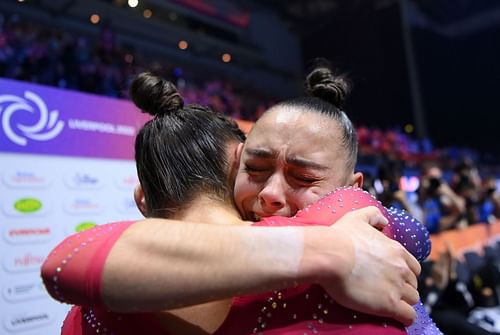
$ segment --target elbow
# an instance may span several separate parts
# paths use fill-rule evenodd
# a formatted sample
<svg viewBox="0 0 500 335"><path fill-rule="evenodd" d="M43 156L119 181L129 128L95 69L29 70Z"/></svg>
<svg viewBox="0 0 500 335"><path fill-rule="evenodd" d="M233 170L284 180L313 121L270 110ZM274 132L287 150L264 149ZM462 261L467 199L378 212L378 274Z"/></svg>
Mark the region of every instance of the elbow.
<svg viewBox="0 0 500 335"><path fill-rule="evenodd" d="M41 272L40 273L42 281L49 295L53 298L59 301L64 302L59 294L59 290L57 284L58 277L57 276L57 264L50 255L44 262L41 268Z"/></svg>

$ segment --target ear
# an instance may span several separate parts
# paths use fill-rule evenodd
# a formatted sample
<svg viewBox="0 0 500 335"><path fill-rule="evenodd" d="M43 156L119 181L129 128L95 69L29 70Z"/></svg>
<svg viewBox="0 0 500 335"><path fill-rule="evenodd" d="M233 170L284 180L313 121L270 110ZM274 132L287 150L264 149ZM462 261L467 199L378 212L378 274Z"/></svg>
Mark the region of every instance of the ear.
<svg viewBox="0 0 500 335"><path fill-rule="evenodd" d="M235 158L236 163L237 161L237 166L239 169L239 166L243 150L244 147L244 143L239 143L239 144L236 149Z"/></svg>
<svg viewBox="0 0 500 335"><path fill-rule="evenodd" d="M363 182L364 178L362 172L357 172L352 175L350 185L354 187L362 188L363 186Z"/></svg>
<svg viewBox="0 0 500 335"><path fill-rule="evenodd" d="M241 154L242 153L242 149L244 145L243 143L238 142L238 144L231 144L228 146L228 150L227 154L229 158L229 164L231 171L229 171L229 174L237 173L239 167Z"/></svg>
<svg viewBox="0 0 500 335"><path fill-rule="evenodd" d="M139 184L135 187L134 192L134 199L137 207L144 217L147 217L146 203L144 193L141 185Z"/></svg>
<svg viewBox="0 0 500 335"><path fill-rule="evenodd" d="M240 163L240 159L242 151L244 145L243 143L239 143L236 147L235 145L230 153L230 155L231 161L229 165L230 170L228 172L228 181L232 188L234 185L235 180L237 175Z"/></svg>

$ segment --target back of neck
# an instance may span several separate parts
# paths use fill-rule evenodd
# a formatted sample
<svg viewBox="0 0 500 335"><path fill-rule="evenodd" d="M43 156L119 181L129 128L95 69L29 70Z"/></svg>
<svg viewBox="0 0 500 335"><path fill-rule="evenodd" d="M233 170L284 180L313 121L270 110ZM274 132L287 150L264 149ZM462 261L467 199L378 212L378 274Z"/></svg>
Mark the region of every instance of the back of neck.
<svg viewBox="0 0 500 335"><path fill-rule="evenodd" d="M241 224L243 223L237 211L232 205L217 199L211 198L205 195L199 196L189 203L190 204L171 218L184 221L197 222L211 224Z"/></svg>

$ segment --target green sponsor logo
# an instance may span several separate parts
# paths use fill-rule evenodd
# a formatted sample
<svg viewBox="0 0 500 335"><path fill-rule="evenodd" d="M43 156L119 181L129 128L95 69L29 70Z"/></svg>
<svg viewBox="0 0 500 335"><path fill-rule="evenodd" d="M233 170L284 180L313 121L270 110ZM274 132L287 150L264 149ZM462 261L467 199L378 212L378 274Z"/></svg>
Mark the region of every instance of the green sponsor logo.
<svg viewBox="0 0 500 335"><path fill-rule="evenodd" d="M79 232L93 228L93 227L97 225L95 224L97 223L88 221L86 222L82 222L75 227L75 231L78 232Z"/></svg>
<svg viewBox="0 0 500 335"><path fill-rule="evenodd" d="M14 204L14 208L19 212L24 213L28 213L26 214L33 213L39 211L42 207L42 203L37 199L33 198L24 198L17 200Z"/></svg>

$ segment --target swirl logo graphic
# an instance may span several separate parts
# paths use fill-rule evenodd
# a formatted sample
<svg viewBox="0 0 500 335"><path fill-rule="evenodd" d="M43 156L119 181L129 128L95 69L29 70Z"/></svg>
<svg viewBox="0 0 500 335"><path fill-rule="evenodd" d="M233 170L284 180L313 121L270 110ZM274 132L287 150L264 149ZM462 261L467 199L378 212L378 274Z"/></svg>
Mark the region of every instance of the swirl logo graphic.
<svg viewBox="0 0 500 335"><path fill-rule="evenodd" d="M36 94L30 91L25 91L24 98L13 95L0 95L0 110L2 127L7 137L13 142L24 147L27 143L28 139L39 141L48 141L58 136L64 127L64 122L58 119L59 113L56 109L49 112L45 102ZM39 112L39 121L33 125L16 124L18 132L14 131L11 126L11 118L17 111L27 111L31 113Z"/></svg>

